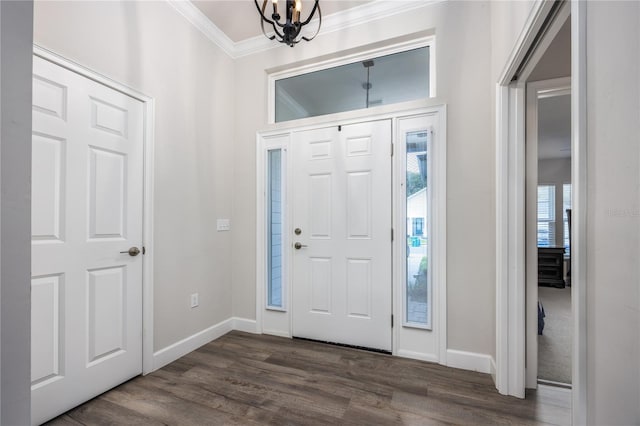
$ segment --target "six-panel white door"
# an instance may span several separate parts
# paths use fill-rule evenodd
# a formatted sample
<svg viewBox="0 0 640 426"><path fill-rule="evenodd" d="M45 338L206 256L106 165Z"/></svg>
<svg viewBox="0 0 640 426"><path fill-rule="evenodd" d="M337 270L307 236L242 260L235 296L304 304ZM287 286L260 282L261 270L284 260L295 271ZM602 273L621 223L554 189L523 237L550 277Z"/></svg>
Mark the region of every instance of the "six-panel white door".
<svg viewBox="0 0 640 426"><path fill-rule="evenodd" d="M292 284L293 336L391 351L392 272L391 267L391 120L383 120L344 126L298 132L292 134L293 215L290 240L300 248L293 247L293 275Z"/></svg>
<svg viewBox="0 0 640 426"><path fill-rule="evenodd" d="M142 255L134 256L122 252L142 245L143 158L143 110L141 102L38 57L34 57L33 104L32 239L32 374L32 423L41 423L141 373L142 365Z"/></svg>

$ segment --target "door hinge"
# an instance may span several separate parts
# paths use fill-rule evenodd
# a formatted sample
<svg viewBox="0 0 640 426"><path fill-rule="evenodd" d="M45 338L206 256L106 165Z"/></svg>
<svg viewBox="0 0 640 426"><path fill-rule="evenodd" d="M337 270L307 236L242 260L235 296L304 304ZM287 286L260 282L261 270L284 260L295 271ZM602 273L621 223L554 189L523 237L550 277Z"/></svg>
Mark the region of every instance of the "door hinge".
<svg viewBox="0 0 640 426"><path fill-rule="evenodd" d="M393 329L394 325L394 316L392 313L391 318L391 326Z"/></svg>
<svg viewBox="0 0 640 426"><path fill-rule="evenodd" d="M391 241L394 241L394 230L392 227L391 232Z"/></svg>
<svg viewBox="0 0 640 426"><path fill-rule="evenodd" d="M342 126L340 125L338 125L338 131L341 132L342 128Z"/></svg>
<svg viewBox="0 0 640 426"><path fill-rule="evenodd" d="M391 155L393 158L394 154L394 145L392 142L391 147Z"/></svg>

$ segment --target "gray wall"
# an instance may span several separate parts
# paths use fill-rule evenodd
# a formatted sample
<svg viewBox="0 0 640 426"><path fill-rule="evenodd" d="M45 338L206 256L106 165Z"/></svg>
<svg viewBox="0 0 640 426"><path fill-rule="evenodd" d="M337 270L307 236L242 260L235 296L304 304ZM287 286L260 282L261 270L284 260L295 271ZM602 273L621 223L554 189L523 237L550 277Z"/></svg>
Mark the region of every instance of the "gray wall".
<svg viewBox="0 0 640 426"><path fill-rule="evenodd" d="M155 204L154 287L154 350L161 349L231 317L231 232L216 233L216 218L230 218L232 213L233 133L234 74L232 60L191 25L166 2L78 2L38 1L35 5L35 42L155 99ZM199 307L191 310L189 294L199 292Z"/></svg>
<svg viewBox="0 0 640 426"><path fill-rule="evenodd" d="M267 127L267 70L277 67L281 69L296 63L334 56L338 53L372 44L378 45L391 43L399 37L410 38L416 33L435 32L437 43L437 101L448 105L447 178L448 211L447 216L448 247L447 284L448 310L448 348L485 354L495 354L495 279L494 144L492 138L491 103L493 88L491 81L491 43L490 6L488 2L456 2L439 3L419 10L392 16L360 26L318 36L313 42L299 45L293 49L283 46L236 60L236 123L234 193L249 195L234 197L234 222L244 224L233 233L233 304L234 316L255 319L255 285L256 263L254 246L256 241L255 168L256 148L256 132Z"/></svg>
<svg viewBox="0 0 640 426"><path fill-rule="evenodd" d="M561 185L564 183L571 183L571 158L559 158L557 159L549 159L539 160L538 165L538 182L541 184L554 184Z"/></svg>
<svg viewBox="0 0 640 426"><path fill-rule="evenodd" d="M588 420L590 424L627 425L640 423L640 227L640 2L586 2L587 54L587 140L587 242L587 376Z"/></svg>
<svg viewBox="0 0 640 426"><path fill-rule="evenodd" d="M31 244L30 239L31 219L30 191L31 159L32 21L33 2L29 1L1 1L0 6L0 108L0 235L0 314L0 378L1 412L0 425L22 425L30 423L30 297Z"/></svg>

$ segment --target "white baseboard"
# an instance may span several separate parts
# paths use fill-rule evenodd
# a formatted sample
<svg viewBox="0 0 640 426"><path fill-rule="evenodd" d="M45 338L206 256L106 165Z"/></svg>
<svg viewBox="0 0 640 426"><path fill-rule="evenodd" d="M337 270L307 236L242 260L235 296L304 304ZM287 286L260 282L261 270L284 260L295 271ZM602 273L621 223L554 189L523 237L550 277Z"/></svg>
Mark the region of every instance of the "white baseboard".
<svg viewBox="0 0 640 426"><path fill-rule="evenodd" d="M493 380L494 384L496 384L496 365L494 357L490 357L490 374Z"/></svg>
<svg viewBox="0 0 640 426"><path fill-rule="evenodd" d="M259 334L256 321L251 319L232 317L160 350L154 353L152 372L170 363L233 330ZM495 382L495 360L489 355L448 349L447 353L446 366L491 374ZM435 355L403 350L398 350L396 356L430 362L439 362ZM292 337L287 334L273 330L264 330L264 333L284 337Z"/></svg>
<svg viewBox="0 0 640 426"><path fill-rule="evenodd" d="M429 362L438 363L438 359L435 355L405 350L397 350L396 356Z"/></svg>
<svg viewBox="0 0 640 426"><path fill-rule="evenodd" d="M447 352L447 366L462 369L480 372L482 373L491 374L492 370L492 359L491 355L470 352L448 349ZM493 365L494 376L495 374L495 362Z"/></svg>
<svg viewBox="0 0 640 426"><path fill-rule="evenodd" d="M255 334L259 334L257 330L257 325L256 320L249 319L237 317L230 318L233 322L233 330L236 330Z"/></svg>
<svg viewBox="0 0 640 426"><path fill-rule="evenodd" d="M235 321L233 317L223 321L171 345L164 348L158 351L153 354L153 363L152 372L174 361L200 347L216 339L233 330Z"/></svg>

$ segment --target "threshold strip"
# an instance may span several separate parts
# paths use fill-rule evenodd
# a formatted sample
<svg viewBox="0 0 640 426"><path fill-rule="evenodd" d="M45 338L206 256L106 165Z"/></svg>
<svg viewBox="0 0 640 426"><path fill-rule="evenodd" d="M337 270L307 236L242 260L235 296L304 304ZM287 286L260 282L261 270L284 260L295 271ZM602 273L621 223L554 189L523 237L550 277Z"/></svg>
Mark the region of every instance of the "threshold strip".
<svg viewBox="0 0 640 426"><path fill-rule="evenodd" d="M307 338L293 336L293 339L312 342L325 344L342 347L361 350L371 352L389 355L393 353L390 351L354 345L352 345L341 343L326 341L319 340Z"/></svg>

